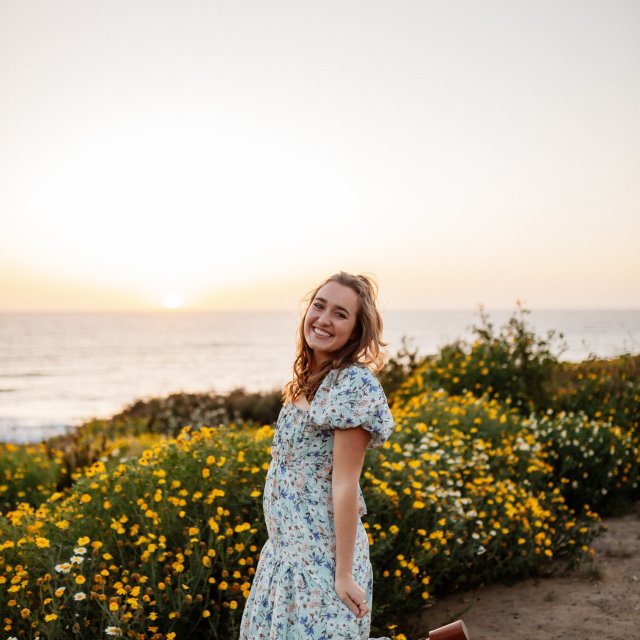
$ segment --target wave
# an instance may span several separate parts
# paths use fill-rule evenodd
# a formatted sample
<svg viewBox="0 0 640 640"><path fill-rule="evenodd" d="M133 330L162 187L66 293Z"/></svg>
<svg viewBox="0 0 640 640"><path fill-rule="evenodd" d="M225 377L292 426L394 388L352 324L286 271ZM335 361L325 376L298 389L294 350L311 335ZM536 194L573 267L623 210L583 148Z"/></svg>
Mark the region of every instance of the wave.
<svg viewBox="0 0 640 640"><path fill-rule="evenodd" d="M52 374L37 372L12 373L0 373L0 378L11 378L32 377L46 377Z"/></svg>

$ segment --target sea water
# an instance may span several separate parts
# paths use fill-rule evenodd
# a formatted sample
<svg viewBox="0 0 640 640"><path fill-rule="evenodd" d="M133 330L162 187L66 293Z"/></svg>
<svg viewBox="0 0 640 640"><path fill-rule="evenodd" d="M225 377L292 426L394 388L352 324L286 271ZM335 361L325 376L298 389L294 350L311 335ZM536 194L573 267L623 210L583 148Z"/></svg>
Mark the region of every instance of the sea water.
<svg viewBox="0 0 640 640"><path fill-rule="evenodd" d="M205 312L168 311L125 313L0 313L0 441L34 441L73 427L92 417L108 417L135 400L177 392L226 392L241 386L250 391L278 389L290 378L299 318L296 312ZM525 320L542 337L549 329L563 332L568 347L561 359L577 361L592 355L603 357L640 352L640 310L533 310ZM458 338L470 338L470 326L479 323L478 310L387 311L384 316L387 352L393 356L401 346L403 335L423 356ZM513 310L487 310L496 329L512 315Z"/></svg>

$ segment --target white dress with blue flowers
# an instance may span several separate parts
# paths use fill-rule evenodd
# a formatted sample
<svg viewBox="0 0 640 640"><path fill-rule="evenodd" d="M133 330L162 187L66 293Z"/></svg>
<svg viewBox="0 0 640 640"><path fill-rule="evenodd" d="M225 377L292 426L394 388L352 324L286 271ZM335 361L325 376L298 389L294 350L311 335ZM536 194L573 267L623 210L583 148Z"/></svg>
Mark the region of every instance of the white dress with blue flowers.
<svg viewBox="0 0 640 640"><path fill-rule="evenodd" d="M368 613L359 620L339 598L335 590L335 565L336 549L333 516L332 483L334 430L361 426L372 434L367 448L380 447L395 428L383 389L374 374L365 365L353 364L341 370L332 370L323 379L308 410L304 410L291 403L284 405L279 415L271 448L272 459L269 466L263 497L263 508L269 538L263 546L241 621L240 640L369 640L373 586L368 537L360 518L367 513L362 491L358 487L359 511L352 569L354 579L366 592Z"/></svg>

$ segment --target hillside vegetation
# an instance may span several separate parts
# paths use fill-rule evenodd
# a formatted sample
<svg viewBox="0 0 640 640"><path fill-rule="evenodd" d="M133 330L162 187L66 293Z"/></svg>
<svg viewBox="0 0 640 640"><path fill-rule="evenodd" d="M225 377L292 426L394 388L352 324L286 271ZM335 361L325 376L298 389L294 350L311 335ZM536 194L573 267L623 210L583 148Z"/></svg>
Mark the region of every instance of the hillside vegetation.
<svg viewBox="0 0 640 640"><path fill-rule="evenodd" d="M367 453L361 484L369 512L364 521L370 540L375 589L372 634L405 639L413 630L406 628L406 617L454 590L541 574L552 566L572 566L588 556L602 516L621 512L639 496L640 454L640 355L572 363L561 362L561 335L536 336L526 325L526 310L520 309L497 331L483 314L472 341L457 341L426 357L405 348L390 359L381 375L397 426L386 445ZM109 420L91 420L71 434L32 445L0 444L0 618L5 638L91 639L109 636L151 640L235 638L266 533L262 512L262 494L279 404L279 393L249 394L239 390L225 397L186 393L134 404Z"/></svg>

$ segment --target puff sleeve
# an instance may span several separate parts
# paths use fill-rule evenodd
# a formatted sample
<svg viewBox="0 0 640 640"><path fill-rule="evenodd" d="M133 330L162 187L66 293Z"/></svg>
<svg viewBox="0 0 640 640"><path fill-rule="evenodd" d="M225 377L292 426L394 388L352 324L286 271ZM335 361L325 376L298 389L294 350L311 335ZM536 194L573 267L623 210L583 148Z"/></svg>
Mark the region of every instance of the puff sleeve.
<svg viewBox="0 0 640 640"><path fill-rule="evenodd" d="M346 429L360 426L370 432L371 436L367 449L381 446L390 436L394 428L394 423L383 388L373 372L365 366L353 364L343 369L329 372L318 389L310 408L310 422L319 427L333 429Z"/></svg>

